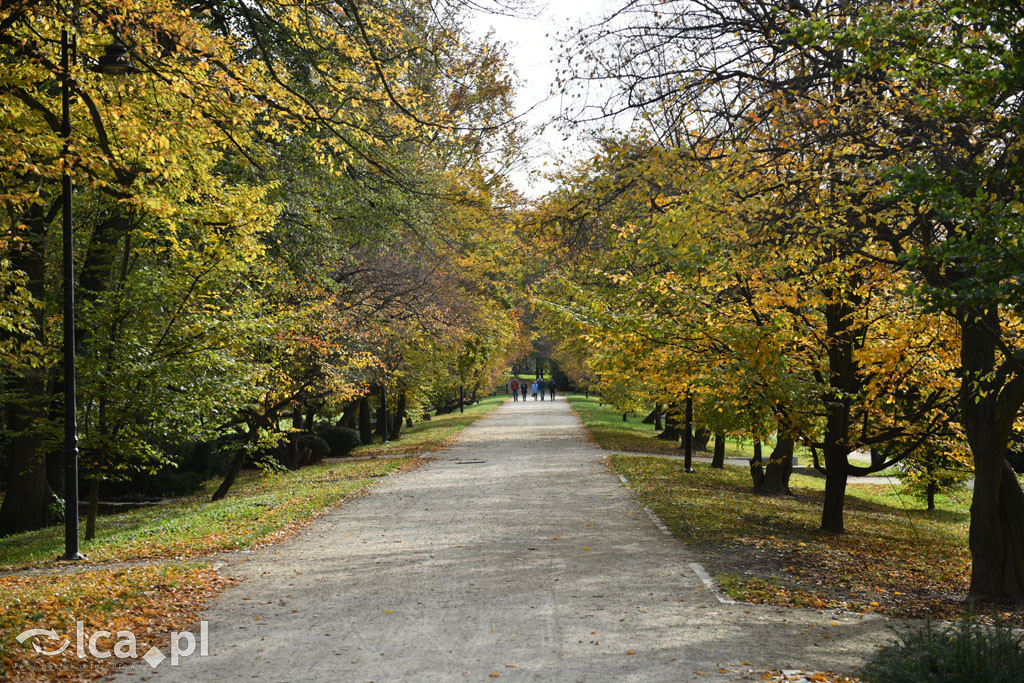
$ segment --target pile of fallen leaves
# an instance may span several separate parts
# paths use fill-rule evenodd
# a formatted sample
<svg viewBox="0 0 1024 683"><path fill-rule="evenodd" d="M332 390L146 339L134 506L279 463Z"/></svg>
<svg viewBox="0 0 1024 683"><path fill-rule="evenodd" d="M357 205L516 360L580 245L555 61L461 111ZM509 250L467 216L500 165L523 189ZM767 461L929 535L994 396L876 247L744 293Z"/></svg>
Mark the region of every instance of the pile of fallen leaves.
<svg viewBox="0 0 1024 683"><path fill-rule="evenodd" d="M13 680L83 680L109 673L112 668L133 664L149 668L141 658L155 645L165 656L170 652L169 635L171 631L196 631L199 625L198 616L207 599L232 582L206 564L176 563L112 569L0 577L0 603L6 607L0 617L0 672L7 672ZM110 652L118 640L117 631L132 631L136 641L136 659L112 657L101 660L88 655L88 638L99 631L108 631L110 635L97 638L95 642L99 651ZM19 644L15 636L30 628L52 629L57 635L57 639L32 637ZM77 621L82 621L86 657L78 658ZM47 651L58 651L65 640L71 644L58 654L47 656L34 651L34 644Z"/></svg>
<svg viewBox="0 0 1024 683"><path fill-rule="evenodd" d="M90 680L125 665L151 669L141 658L154 646L168 656L172 631L197 633L199 613L207 599L233 582L213 569L209 555L227 550L259 547L287 537L388 474L418 467L424 460L407 458L386 460L327 464L281 475L245 477L227 498L212 504L199 497L102 518L100 536L82 547L89 559L71 565L55 561L63 546L61 529L51 528L0 540L6 574L0 574L0 680ZM136 657L97 658L88 654L88 637L103 630L112 634L96 638L99 651L108 653L120 639L117 631L131 631L136 641ZM29 629L53 630L56 637L34 635L19 643L15 637ZM77 621L85 635L84 657L78 657ZM35 650L57 651L66 640L71 644L57 655L44 655Z"/></svg>

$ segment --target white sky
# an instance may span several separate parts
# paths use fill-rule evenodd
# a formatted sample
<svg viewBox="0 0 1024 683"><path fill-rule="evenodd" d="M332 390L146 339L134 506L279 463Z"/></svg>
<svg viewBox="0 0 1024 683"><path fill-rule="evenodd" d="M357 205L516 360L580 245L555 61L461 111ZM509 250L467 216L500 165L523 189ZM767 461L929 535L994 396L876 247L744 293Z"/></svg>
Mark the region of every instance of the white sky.
<svg viewBox="0 0 1024 683"><path fill-rule="evenodd" d="M553 185L539 176L560 160L570 160L583 157L586 146L575 133L566 134L550 124L561 111L561 95L551 95L558 69L557 62L561 45L558 38L603 14L609 0L534 0L534 16L511 17L478 12L474 14L470 26L474 37L481 37L492 28L495 40L506 44L510 60L519 78L516 102L517 114L521 114L528 128L547 126L542 132L528 132L530 160L529 167L512 173L512 180L516 187L528 197L536 198L553 189Z"/></svg>

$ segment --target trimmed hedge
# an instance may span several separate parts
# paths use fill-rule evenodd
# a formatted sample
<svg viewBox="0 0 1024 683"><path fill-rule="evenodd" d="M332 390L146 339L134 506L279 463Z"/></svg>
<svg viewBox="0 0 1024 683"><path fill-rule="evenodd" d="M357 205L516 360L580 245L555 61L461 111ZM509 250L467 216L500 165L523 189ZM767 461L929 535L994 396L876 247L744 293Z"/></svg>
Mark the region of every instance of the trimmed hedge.
<svg viewBox="0 0 1024 683"><path fill-rule="evenodd" d="M358 431L354 429L329 425L325 425L318 428L317 433L328 445L330 457L341 457L346 455L361 443Z"/></svg>

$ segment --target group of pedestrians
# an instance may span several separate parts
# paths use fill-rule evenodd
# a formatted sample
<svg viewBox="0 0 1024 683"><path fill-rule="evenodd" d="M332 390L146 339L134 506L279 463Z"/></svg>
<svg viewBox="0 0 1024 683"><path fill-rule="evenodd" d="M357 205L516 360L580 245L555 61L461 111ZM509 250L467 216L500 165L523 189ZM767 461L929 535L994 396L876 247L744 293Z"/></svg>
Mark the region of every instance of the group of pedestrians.
<svg viewBox="0 0 1024 683"><path fill-rule="evenodd" d="M511 391L514 401L519 401L520 397L525 401L529 392L535 400L545 401L545 392L549 395L549 400L554 401L556 388L553 380L546 381L542 378L536 380L531 383L526 380L521 380L517 377L512 379L510 385Z"/></svg>

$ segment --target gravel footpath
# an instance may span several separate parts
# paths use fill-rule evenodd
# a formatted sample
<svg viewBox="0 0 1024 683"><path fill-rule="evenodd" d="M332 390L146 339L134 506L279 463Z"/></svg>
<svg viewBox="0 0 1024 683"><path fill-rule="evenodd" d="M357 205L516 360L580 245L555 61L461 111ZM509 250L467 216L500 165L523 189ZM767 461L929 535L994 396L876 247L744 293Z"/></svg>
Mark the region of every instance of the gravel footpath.
<svg viewBox="0 0 1024 683"><path fill-rule="evenodd" d="M117 680L192 681L293 681L356 682L488 680L579 682L610 681L760 680L765 669L843 670L860 663L892 634L884 618L724 603L699 577L701 557L660 529L603 463L601 450L584 440L584 430L563 399L553 402L508 402L464 431L453 445L421 469L389 478L366 495L335 510L289 541L233 562L221 570L247 579L222 594L203 618L209 621L209 656L191 655L172 668L169 661L152 671L144 664L119 675Z"/></svg>

